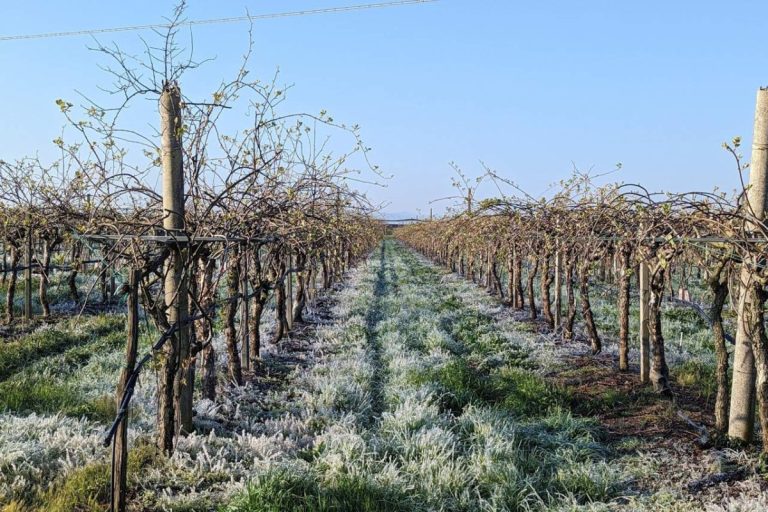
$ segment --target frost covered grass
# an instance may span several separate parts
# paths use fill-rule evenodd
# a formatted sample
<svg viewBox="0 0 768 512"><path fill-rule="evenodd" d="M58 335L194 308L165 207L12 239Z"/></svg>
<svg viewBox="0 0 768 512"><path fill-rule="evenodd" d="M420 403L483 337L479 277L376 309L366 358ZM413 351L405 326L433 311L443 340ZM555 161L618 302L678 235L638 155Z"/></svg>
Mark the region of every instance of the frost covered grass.
<svg viewBox="0 0 768 512"><path fill-rule="evenodd" d="M10 343L16 361L25 361L27 365L15 372L16 366L8 364L4 367L8 370L7 379L0 381L0 506L10 503L32 503L58 477L103 457L104 450L100 445L99 438L102 428L96 424L114 415L114 386L109 396L91 396L83 392L81 378L88 374L86 370L97 359L116 352L124 340L122 318L114 315L101 315L64 321L52 326L45 326Z"/></svg>
<svg viewBox="0 0 768 512"><path fill-rule="evenodd" d="M600 430L591 420L573 417L564 407L568 397L529 369L535 364L496 327L489 315L463 300L460 283L443 280L439 272L399 246L389 243L369 261L369 268L351 294L342 295L339 311L347 313L337 325L325 332L325 357L296 380L304 406L297 415L312 432L294 459L272 465L250 478L246 489L221 510L235 512L265 510L541 510L567 502L576 505L611 499L619 490L620 478L606 461L607 451L600 441Z"/></svg>
<svg viewBox="0 0 768 512"><path fill-rule="evenodd" d="M99 429L85 419L68 418L56 415L48 416L40 416L33 414L24 417L4 414L0 417L0 489L1 505L7 500L31 500L48 482L52 482L57 476L85 465L96 457L100 458L102 451L100 444Z"/></svg>
<svg viewBox="0 0 768 512"><path fill-rule="evenodd" d="M662 305L662 329L665 339L665 353L672 377L679 385L689 387L706 399L713 398L716 388L714 373L716 362L715 351L710 328L692 308L665 301ZM478 286L453 275L449 275L444 278L452 282L457 280L461 298L475 303L479 310L495 318L500 324L500 330L506 333L516 332L522 335L515 340L537 363L537 368L561 369L565 355L587 356L591 349L584 343L559 344L559 336L533 335L537 330L536 326L526 322L517 322L508 308L499 304L497 300L483 293L478 294ZM607 285L593 279L590 300L597 328L603 343L603 353L618 358L618 342L619 328L616 285ZM633 282L629 322L631 340L638 340L640 325L636 282ZM711 300L710 294L703 288L689 281L688 285L705 310ZM735 328L732 314L726 305L724 314L726 331L733 334ZM630 364L639 364L639 351L636 343L630 343ZM577 317L577 330L581 329L580 296L576 289ZM537 306L540 306L538 276L535 281ZM676 276L675 289L680 285Z"/></svg>
<svg viewBox="0 0 768 512"><path fill-rule="evenodd" d="M694 361L698 364L714 367L715 359L711 330L693 309L665 302L662 305L662 328L666 343L666 352L669 364L673 370L686 362ZM593 298L593 309L598 329L605 339L607 348L612 351L617 351L618 325L617 299L613 291L603 290ZM636 340L640 328L638 298L634 296L630 313L630 335ZM726 325L726 329L732 326Z"/></svg>
<svg viewBox="0 0 768 512"><path fill-rule="evenodd" d="M763 510L765 480L764 471L755 453L740 451L724 454L719 450L707 450L702 461L697 449L685 450L683 446L657 449L640 439L629 438L621 442L613 441L607 459L615 476L618 475L619 489L612 500L581 502L565 497L546 506L553 510L672 510L678 511L719 510ZM442 278L465 304L480 313L495 318L497 328L509 343L521 349L534 364L528 367L536 374L567 373L570 369L563 364L575 355L584 356L590 351L584 344L562 344L553 336L539 334L526 323L517 322L510 310L477 286L453 274L445 273ZM665 303L663 310L663 323L672 375L679 385L690 387L705 398L713 398L715 389L713 372L714 358L709 329L693 310ZM601 292L592 297L592 303L603 326L606 344L604 352L617 354L616 340L612 338L617 327L615 297ZM716 485L699 493L687 491L687 486L699 479L706 480L718 472L744 470L743 480ZM590 407L597 405L609 410L617 401L628 400L624 393L608 391L600 404L590 403ZM639 311L634 307L631 319L633 332L637 333ZM640 392L633 400L652 400L652 393ZM576 409L589 414L594 413L576 402ZM637 361L638 354L632 350L630 357ZM429 264L425 258L416 256L422 263ZM706 301L704 293L696 293ZM720 459L729 461L724 467Z"/></svg>
<svg viewBox="0 0 768 512"><path fill-rule="evenodd" d="M124 363L124 316L111 314L75 318L42 327L11 342L6 342L0 351L0 389L0 511L5 506L12 510L90 510L85 504L102 511L108 479L100 478L110 450L101 446L101 439L107 424L114 418L116 409L114 396L118 376ZM229 479L210 471L219 461L208 463L204 456L213 450L212 458L218 457L216 438L197 434L183 440L178 457L159 465L160 457L154 457L154 466L143 469L142 480L133 483L145 490L150 510L163 500L164 489L181 487L190 492L198 483L203 486ZM156 380L150 367L140 378L132 403L130 418L132 451L147 444L154 432ZM241 390L233 390L217 404L204 401L198 403L198 421L202 432L209 417L227 417L226 434L241 442L247 452L255 451L254 436L245 432L240 435L231 431L252 420L239 412L233 401ZM221 460L239 462L243 450L237 450L237 443L226 442L227 448ZM153 328L141 332L140 349L144 352L156 339L157 333ZM62 493L70 495L78 504L70 508L69 501L53 500ZM224 340L218 337L214 342L222 359ZM265 438L264 445L283 447L281 443ZM231 472L242 477L246 469ZM195 474L199 480L191 483ZM93 482L83 487L82 482Z"/></svg>
<svg viewBox="0 0 768 512"><path fill-rule="evenodd" d="M82 345L95 339L113 332L121 325L114 316L103 315L84 319L80 318L69 320L54 326L44 326L29 334L10 341L0 342L0 382L18 371L26 368L42 358L63 352L75 346Z"/></svg>
<svg viewBox="0 0 768 512"><path fill-rule="evenodd" d="M66 325L40 330L14 343L20 347L31 348L39 344L46 345L55 344L47 340L68 341L70 348L61 353L39 358L0 383L0 410L15 413L58 413L78 417L84 415L96 420L106 421L115 414L114 400L111 395L89 397L81 393L77 383L82 377L81 373L98 354L115 351L124 343L123 321L120 317L103 315L78 322L76 326L70 322Z"/></svg>
<svg viewBox="0 0 768 512"><path fill-rule="evenodd" d="M546 364L561 364L562 346L527 332L476 286L443 272L389 240L367 262L347 276L346 287L336 293L331 323L314 326L312 337L290 340L292 348L268 346L264 353L264 374L290 363L293 369L267 388L250 383L242 387L222 389L216 401L197 400L195 420L197 432L180 439L173 457L159 458L148 445L154 429L154 377L148 372L138 386L131 421L131 507L136 510L248 512L253 511L374 511L665 510L681 504L679 495L640 495L630 484L657 471L653 457L641 454L629 442L621 449L608 448L596 421L571 414L569 392L553 385L544 377ZM100 446L102 427L95 416L25 413L17 407L0 416L0 510L102 510L108 483L108 451ZM105 340L86 357L60 349L18 380L33 382L35 371L46 377L42 381L64 386L89 404L112 394L123 355ZM223 340L217 336L213 346L222 348Z"/></svg>

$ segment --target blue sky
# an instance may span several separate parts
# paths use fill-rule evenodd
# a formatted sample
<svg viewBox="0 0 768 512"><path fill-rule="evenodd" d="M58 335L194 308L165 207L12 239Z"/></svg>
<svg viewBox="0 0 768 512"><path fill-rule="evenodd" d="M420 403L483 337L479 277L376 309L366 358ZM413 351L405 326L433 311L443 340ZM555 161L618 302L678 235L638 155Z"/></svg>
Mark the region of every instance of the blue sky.
<svg viewBox="0 0 768 512"><path fill-rule="evenodd" d="M432 4L341 14L259 21L254 27L256 49L252 72L267 78L279 67L282 83L293 84L288 108L310 112L326 109L338 120L360 124L374 161L394 177L385 189L371 189L372 199L389 202L391 212L428 212L429 200L453 194L451 160L471 175L481 173L481 160L534 195L547 191L548 184L568 176L572 165L609 171L620 161L623 166L615 179L640 183L653 190L733 189L739 183L733 165L719 145L737 135L743 136L748 157L756 88L768 84L768 62L763 25L768 17L768 1L717 2L684 0L675 2L443 0ZM75 89L92 96L111 81L98 67L99 56L87 50L88 37L0 42L0 123L0 158L9 159L37 153L46 158L54 154L51 140L60 134L63 120L54 103L56 98L76 99ZM153 23L169 14L174 3L166 0L108 1L1 0L0 34L5 35ZM208 91L235 70L247 40L247 24L195 27L196 55L215 58L185 91ZM255 14L361 3L365 0L232 0L217 2L190 0L187 18L198 19ZM98 40L134 48L137 33L102 35ZM450 202L434 204L437 212Z"/></svg>

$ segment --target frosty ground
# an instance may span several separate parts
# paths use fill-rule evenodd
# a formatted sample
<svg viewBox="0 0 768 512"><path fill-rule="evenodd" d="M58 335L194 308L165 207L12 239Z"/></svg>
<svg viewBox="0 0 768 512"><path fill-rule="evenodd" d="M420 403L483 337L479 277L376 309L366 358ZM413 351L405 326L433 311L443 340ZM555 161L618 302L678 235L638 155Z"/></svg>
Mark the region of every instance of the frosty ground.
<svg viewBox="0 0 768 512"><path fill-rule="evenodd" d="M639 437L611 437L599 420L581 414L577 394L555 376L588 350L584 345L565 345L533 332L478 287L435 267L397 242L388 239L366 262L347 276L345 286L316 306L309 322L281 347L269 347L258 373L242 388L221 387L218 402L198 401L195 419L197 432L180 440L176 453L168 460L157 457L152 446L154 378L142 379L131 418L130 506L136 510L238 511L340 510L422 511L433 510L765 510L768 502L763 496L756 457L739 451L682 447L677 452ZM0 417L0 504L7 510L102 510L108 492L109 452L100 446L122 357L120 317L105 315L55 328L79 340L74 347L37 360L20 371L0 368L0 393L5 411ZM736 469L743 472L737 483L708 483L708 478ZM52 336L44 330L30 334L45 343Z"/></svg>

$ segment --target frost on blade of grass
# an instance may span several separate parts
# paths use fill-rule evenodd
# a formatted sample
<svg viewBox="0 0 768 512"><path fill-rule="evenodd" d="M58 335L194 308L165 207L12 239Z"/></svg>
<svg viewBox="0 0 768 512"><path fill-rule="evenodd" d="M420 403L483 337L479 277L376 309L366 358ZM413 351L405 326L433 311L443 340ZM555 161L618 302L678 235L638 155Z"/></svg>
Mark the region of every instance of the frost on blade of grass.
<svg viewBox="0 0 768 512"><path fill-rule="evenodd" d="M722 499L722 503L716 504L712 504L706 507L706 512L763 512L768 510L768 495L761 491L758 483L756 493L751 493L751 495L741 496L726 496Z"/></svg>
<svg viewBox="0 0 768 512"><path fill-rule="evenodd" d="M211 509L245 487L247 482L276 464L300 458L310 451L328 425L355 425L367 403L371 355L366 346L365 313L372 294L361 288L363 273L352 272L350 286L334 309L341 322L318 330L319 339L307 350L307 361L289 376L290 388L273 388L265 394L254 388L221 389L217 403L199 402L196 424L211 434L182 437L175 455L168 460L158 459L142 470L139 498L149 509ZM114 386L122 364L122 322L98 317L63 327L69 331L61 340L65 345L45 345L60 332L49 326L38 330L29 338L50 353L37 362L15 356L9 351L3 354L17 358L0 361L12 370L22 360L27 370L5 384L19 387L26 399L36 397L35 403L18 403L13 408L30 415L22 417L7 413L0 415L0 505L40 502L43 510L86 509L102 499L102 468L109 451L100 446L104 426L85 419L29 414L29 409L70 410L73 415L93 416L88 408L103 407L97 418L103 421L114 414ZM150 371L140 379L132 405L130 439L133 454L137 437L154 431L155 379ZM310 399L329 406L317 412L307 406ZM61 498L43 493L51 481ZM218 336L213 345L221 349L223 340ZM340 379L333 396L334 376ZM13 401L13 395L5 393L1 398ZM152 340L141 340L144 350ZM309 388L321 392L304 394ZM264 327L269 330L270 315Z"/></svg>
<svg viewBox="0 0 768 512"><path fill-rule="evenodd" d="M358 475L342 475L330 481L324 481L310 471L292 467L278 467L257 477L248 487L246 491L227 507L220 510L224 512L290 512L333 511L388 512L396 510L405 512L426 510L421 504L395 486L378 484L375 480Z"/></svg>
<svg viewBox="0 0 768 512"><path fill-rule="evenodd" d="M124 360L122 345L124 341L123 324L119 316L106 315L90 318L72 325L70 334L80 336L85 342L81 344L75 344L63 352L38 359L0 384L0 409L20 414L39 413L60 413L75 417L85 416L101 423L108 423L115 416L114 393L118 375ZM146 429L154 425L154 379L144 377L140 380L132 407L132 421L141 423ZM60 331L49 328L45 332L54 334ZM59 329L71 329L66 324Z"/></svg>
<svg viewBox="0 0 768 512"><path fill-rule="evenodd" d="M61 362L67 364L87 360L92 351L87 350L78 350L78 347L85 344L102 342L102 338L120 329L122 324L118 316L103 315L89 318L85 321L69 320L55 326L42 326L31 333L23 336L16 340L3 343L3 349L0 353L0 380L6 379L16 372L24 370L47 357L69 352L70 358L63 358Z"/></svg>
<svg viewBox="0 0 768 512"><path fill-rule="evenodd" d="M40 416L33 414L23 417L0 413L0 495L8 499L23 499L33 497L42 483L47 483L90 461L103 459L107 451L100 445L100 431L86 420L57 416Z"/></svg>

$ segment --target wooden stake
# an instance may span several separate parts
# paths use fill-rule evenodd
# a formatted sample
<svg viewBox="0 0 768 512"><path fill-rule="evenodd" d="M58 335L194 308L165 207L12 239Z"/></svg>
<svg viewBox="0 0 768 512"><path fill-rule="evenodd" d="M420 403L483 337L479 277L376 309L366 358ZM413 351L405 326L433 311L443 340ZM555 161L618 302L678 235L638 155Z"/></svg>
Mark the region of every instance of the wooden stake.
<svg viewBox="0 0 768 512"><path fill-rule="evenodd" d="M286 293L286 313L289 332L292 328L293 324L293 307L294 303L293 298L293 289L292 282L293 274L291 273L293 256L289 253L287 258Z"/></svg>
<svg viewBox="0 0 768 512"><path fill-rule="evenodd" d="M24 304L24 318L26 323L29 324L32 318L32 305L31 301L32 293L32 266L33 244L31 219L28 219L28 226L26 236L26 258L25 281Z"/></svg>
<svg viewBox="0 0 768 512"><path fill-rule="evenodd" d="M242 340L241 345L242 363L242 367L247 370L251 370L250 351L249 324L249 306L248 283L248 261L247 252L243 249L243 254L241 270L241 292L242 296L240 325Z"/></svg>
<svg viewBox="0 0 768 512"><path fill-rule="evenodd" d="M102 254L102 260L98 267L99 271L99 275L101 296L102 304L109 304L109 297L107 275L107 269L105 256L106 255Z"/></svg>
<svg viewBox="0 0 768 512"><path fill-rule="evenodd" d="M554 326L557 331L560 328L562 321L562 260L560 250L555 250L555 275L554 279L555 283L554 304L555 311L554 312Z"/></svg>
<svg viewBox="0 0 768 512"><path fill-rule="evenodd" d="M650 297L650 267L645 263L641 263L639 272L640 286L640 379L642 383L648 383L650 374L650 309L649 305Z"/></svg>
<svg viewBox="0 0 768 512"><path fill-rule="evenodd" d="M121 374L117 390L117 406L119 410L128 380L134 370L136 362L139 337L138 290L138 284L140 280L140 271L136 269L131 269L128 284L127 317L126 362ZM114 436L113 458L112 493L112 512L125 512L126 508L127 474L128 448L128 415L126 414L118 426Z"/></svg>

